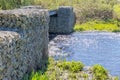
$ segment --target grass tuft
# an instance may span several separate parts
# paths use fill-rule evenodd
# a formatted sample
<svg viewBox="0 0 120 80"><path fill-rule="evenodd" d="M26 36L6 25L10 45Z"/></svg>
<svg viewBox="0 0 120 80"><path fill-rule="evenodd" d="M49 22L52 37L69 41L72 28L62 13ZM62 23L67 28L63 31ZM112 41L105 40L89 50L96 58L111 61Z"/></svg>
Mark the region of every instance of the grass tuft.
<svg viewBox="0 0 120 80"><path fill-rule="evenodd" d="M78 72L82 70L84 66L83 63L79 62L72 61L72 62L63 61L63 62L57 64L58 67L63 69L64 70L68 70L72 72Z"/></svg>
<svg viewBox="0 0 120 80"><path fill-rule="evenodd" d="M48 67L46 67L47 69L46 71L40 70L36 72L33 71L32 73L28 74L26 74L22 80L88 80L89 77L90 79L90 75L83 70L84 65L82 64L84 63L78 62L73 61L71 62L63 60L65 61L55 61L54 59L50 58L49 57L48 63ZM106 79L111 80L119 80L118 77L114 77L114 79L109 79L108 73L106 69L100 65L96 64L98 65L94 65L92 68L90 72L92 71L91 75L92 75L95 77L91 80L108 80Z"/></svg>
<svg viewBox="0 0 120 80"><path fill-rule="evenodd" d="M108 73L106 69L100 65L98 64L97 64L93 66L92 69L92 70L95 80L107 80L108 78Z"/></svg>

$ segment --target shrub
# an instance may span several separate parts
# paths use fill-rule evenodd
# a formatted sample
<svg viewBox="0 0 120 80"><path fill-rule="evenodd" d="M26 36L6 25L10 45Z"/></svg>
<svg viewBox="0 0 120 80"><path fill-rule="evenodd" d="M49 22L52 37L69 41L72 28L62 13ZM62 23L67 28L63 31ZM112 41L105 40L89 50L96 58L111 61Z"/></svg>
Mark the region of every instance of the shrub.
<svg viewBox="0 0 120 80"><path fill-rule="evenodd" d="M23 80L49 80L48 76L47 75L42 73L41 71L35 72L33 71L30 75L26 74L26 76L24 76Z"/></svg>
<svg viewBox="0 0 120 80"><path fill-rule="evenodd" d="M113 32L120 32L120 29L116 30L111 31Z"/></svg>
<svg viewBox="0 0 120 80"><path fill-rule="evenodd" d="M17 3L15 5L15 1L13 0L0 0L0 9L10 9L14 7L16 7Z"/></svg>
<svg viewBox="0 0 120 80"><path fill-rule="evenodd" d="M76 74L72 73L70 73L69 76L69 78L75 79L76 80L77 79Z"/></svg>
<svg viewBox="0 0 120 80"><path fill-rule="evenodd" d="M0 0L0 9L6 9L4 10L9 9L18 8L18 7L26 5L31 5L32 4L34 0Z"/></svg>
<svg viewBox="0 0 120 80"><path fill-rule="evenodd" d="M115 19L119 19L120 21L120 4L116 4L118 5L114 5L113 10L113 14Z"/></svg>
<svg viewBox="0 0 120 80"><path fill-rule="evenodd" d="M73 62L75 61L70 62L64 61L57 64L58 67L63 69L64 70L68 70L73 72L77 72L82 70L84 66L83 63L79 62Z"/></svg>
<svg viewBox="0 0 120 80"><path fill-rule="evenodd" d="M63 61L53 61L55 60L51 58L50 57L48 61L49 63L47 67L48 69L45 71L44 71L40 69L39 71L35 72L34 71L30 74L26 74L22 80L67 80L65 79L72 80L80 80L82 79L87 80L89 77L90 79L90 77L89 73L85 73L87 72L85 71L80 71L82 70L84 65L82 64L84 63L79 62L71 61L73 62ZM107 80L108 76L107 71L100 65L94 65L91 70L92 70L92 74L91 72L90 74L92 75L93 74L94 77L92 78L91 76L92 80ZM118 77L113 77L113 80L119 80Z"/></svg>
<svg viewBox="0 0 120 80"><path fill-rule="evenodd" d="M105 68L98 64L97 64L93 66L92 69L94 77L95 80L107 80L108 76L108 72L107 71Z"/></svg>
<svg viewBox="0 0 120 80"><path fill-rule="evenodd" d="M115 77L114 80L119 80L119 77Z"/></svg>
<svg viewBox="0 0 120 80"><path fill-rule="evenodd" d="M76 16L77 21L75 22L79 23L83 23L92 19L101 19L105 20L113 18L112 17L112 6L108 4L106 4L99 2L93 2L93 0L89 0L87 3L87 1L83 1L83 2L79 4L74 6L75 10Z"/></svg>

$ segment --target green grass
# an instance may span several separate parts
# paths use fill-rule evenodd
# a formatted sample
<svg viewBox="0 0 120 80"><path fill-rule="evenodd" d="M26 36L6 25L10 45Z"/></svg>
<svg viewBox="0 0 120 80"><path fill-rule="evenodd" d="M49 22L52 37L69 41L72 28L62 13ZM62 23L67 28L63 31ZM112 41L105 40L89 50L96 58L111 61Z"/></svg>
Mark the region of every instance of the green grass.
<svg viewBox="0 0 120 80"><path fill-rule="evenodd" d="M116 0L108 0L110 1L106 0L85 0L87 1L81 0L0 0L0 8L3 9L8 9L15 8L19 6L26 5L41 5L45 8L53 9L58 7L59 6L66 6L64 5L69 6L75 6L82 3L86 2L99 3L111 5L113 5L117 3Z"/></svg>
<svg viewBox="0 0 120 80"><path fill-rule="evenodd" d="M109 22L103 21L95 20L97 21L89 21L85 23L80 24L76 24L74 28L75 31L105 31L116 32L120 32L120 30L118 22L112 21L111 22L107 21Z"/></svg>
<svg viewBox="0 0 120 80"><path fill-rule="evenodd" d="M108 73L106 69L100 65L98 64L97 64L93 66L92 69L92 70L94 77L95 80L107 80L108 78Z"/></svg>
<svg viewBox="0 0 120 80"><path fill-rule="evenodd" d="M76 61L69 62L64 60L60 61L54 61L54 59L50 58L49 59L48 63L49 63L46 71L44 71L44 72L40 70L36 72L33 71L31 74L26 74L23 79L24 80L57 80L55 79L60 80L60 79L63 80L64 76L64 71L66 71L68 73L69 79L76 79L77 73L78 72L80 72L83 68L84 67L83 63L79 62L74 62ZM88 76L85 74L84 73L82 77L86 78Z"/></svg>
<svg viewBox="0 0 120 80"><path fill-rule="evenodd" d="M65 79L70 80L80 80L78 79L88 80L89 76L88 74L83 71L83 67L84 67L83 63L79 62L72 61L72 62L67 61L63 60L56 61L52 58L49 58L48 63L47 61L48 65L45 67L47 68L46 71L42 69L36 72L33 71L32 73L28 74L25 75L23 79L24 80L67 80ZM92 70L92 76L93 74L94 78L93 80L106 80L108 77L108 73L106 69L100 65L95 65L91 68L90 73ZM118 77L114 77L116 78L112 79L113 80L119 80ZM111 79L107 79L110 80L111 80Z"/></svg>
<svg viewBox="0 0 120 80"><path fill-rule="evenodd" d="M35 72L34 71L29 75L25 75L23 79L24 80L49 80L48 76L47 75L42 73L41 71Z"/></svg>
<svg viewBox="0 0 120 80"><path fill-rule="evenodd" d="M72 62L63 61L63 62L57 64L58 67L63 69L64 70L68 70L72 72L77 72L82 70L84 66L83 63L79 62L72 61Z"/></svg>
<svg viewBox="0 0 120 80"><path fill-rule="evenodd" d="M25 5L40 5L45 8L51 9L55 9L59 6L63 6L68 5L66 6L71 6L78 3L79 2L83 1L81 0L70 0L72 1L66 0L16 0L18 1L14 0L0 0L0 8L3 9L11 9Z"/></svg>

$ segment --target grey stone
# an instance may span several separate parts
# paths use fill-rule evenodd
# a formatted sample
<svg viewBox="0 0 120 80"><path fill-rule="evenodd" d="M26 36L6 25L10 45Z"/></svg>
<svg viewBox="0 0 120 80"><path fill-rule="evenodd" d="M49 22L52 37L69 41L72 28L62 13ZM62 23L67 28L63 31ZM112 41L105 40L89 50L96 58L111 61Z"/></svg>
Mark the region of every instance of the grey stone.
<svg viewBox="0 0 120 80"><path fill-rule="evenodd" d="M57 16L52 16L50 17L49 30L50 33L69 33L73 32L73 28L75 23L75 15L73 11L73 7L69 6L62 6L58 8L57 12Z"/></svg>
<svg viewBox="0 0 120 80"><path fill-rule="evenodd" d="M1 10L0 13L0 80L21 80L24 74L33 71L31 70L35 70L40 67L42 66L40 65L42 60L47 59L48 55L48 43L49 41L48 36L49 36L48 32L61 33L69 33L73 31L74 19L74 15L73 8L71 7L60 7L57 12L58 16L57 15L51 18L50 18L48 10L44 9L40 9L42 8L38 6L28 6L24 7L20 8L22 9L6 10Z"/></svg>
<svg viewBox="0 0 120 80"><path fill-rule="evenodd" d="M33 70L35 70L41 66L40 64L42 60L47 58L48 54L48 39L49 15L48 10L42 9L16 9L14 10L8 10L0 11L0 80L21 80L23 76L26 72L30 72Z"/></svg>

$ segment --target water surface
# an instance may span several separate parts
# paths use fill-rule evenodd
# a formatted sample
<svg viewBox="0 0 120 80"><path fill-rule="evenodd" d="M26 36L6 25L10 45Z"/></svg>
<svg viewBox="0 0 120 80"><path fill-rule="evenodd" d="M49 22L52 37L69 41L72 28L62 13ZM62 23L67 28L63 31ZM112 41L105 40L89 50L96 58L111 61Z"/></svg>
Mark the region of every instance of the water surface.
<svg viewBox="0 0 120 80"><path fill-rule="evenodd" d="M86 66L90 66L96 64L100 64L110 71L111 74L116 76L120 76L120 33L116 33L100 32L85 32L79 33L81 32L78 32L74 33L70 35L59 35L53 40L56 44L57 48L60 48L61 54L65 54L67 55L66 60L71 61L73 60L78 61L82 61ZM58 51L59 53L59 50Z"/></svg>

